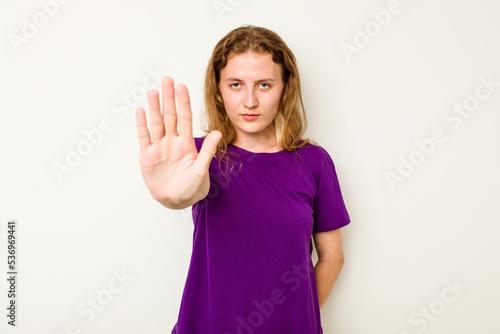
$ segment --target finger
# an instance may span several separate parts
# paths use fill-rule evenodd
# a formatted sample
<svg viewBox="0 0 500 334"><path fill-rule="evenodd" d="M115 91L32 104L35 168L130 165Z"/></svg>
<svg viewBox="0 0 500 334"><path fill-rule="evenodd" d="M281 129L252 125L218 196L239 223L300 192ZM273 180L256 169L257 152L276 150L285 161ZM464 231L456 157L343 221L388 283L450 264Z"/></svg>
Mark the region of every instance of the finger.
<svg viewBox="0 0 500 334"><path fill-rule="evenodd" d="M136 123L137 133L139 141L139 144L140 150L143 150L151 144L150 134L147 125L147 123L144 109L139 107L136 111Z"/></svg>
<svg viewBox="0 0 500 334"><path fill-rule="evenodd" d="M192 114L191 110L190 103L189 93L186 86L182 84L178 85L176 90L177 96L177 102L178 110L177 115L179 130L179 135L188 138L193 138L192 123Z"/></svg>
<svg viewBox="0 0 500 334"><path fill-rule="evenodd" d="M210 132L204 140L202 146L200 150L197 158L194 163L197 169L201 171L208 171L210 163L215 154L216 154L217 146L222 137L222 133L217 130L213 130L215 131Z"/></svg>
<svg viewBox="0 0 500 334"><path fill-rule="evenodd" d="M174 82L171 77L164 77L162 80L162 90L163 112L163 119L166 136L177 136L177 118L175 102Z"/></svg>
<svg viewBox="0 0 500 334"><path fill-rule="evenodd" d="M164 127L163 120L161 113L159 99L159 94L157 90L152 89L148 91L148 101L150 112L150 119L149 119L152 136L153 138L153 142L159 141L165 135L165 131Z"/></svg>

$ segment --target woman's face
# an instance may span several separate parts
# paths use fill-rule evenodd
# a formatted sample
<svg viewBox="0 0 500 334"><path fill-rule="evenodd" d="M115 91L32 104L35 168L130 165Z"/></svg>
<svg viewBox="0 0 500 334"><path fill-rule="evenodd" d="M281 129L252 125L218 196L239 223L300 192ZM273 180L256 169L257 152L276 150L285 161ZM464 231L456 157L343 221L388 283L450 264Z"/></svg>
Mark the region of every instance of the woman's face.
<svg viewBox="0 0 500 334"><path fill-rule="evenodd" d="M246 52L231 57L224 68L220 69L220 76L219 89L224 102L225 108L230 120L236 131L236 142L240 142L243 137L266 141L271 138L275 137L273 121L277 113L284 86L281 74L281 65L274 63L270 53L262 54L252 52Z"/></svg>

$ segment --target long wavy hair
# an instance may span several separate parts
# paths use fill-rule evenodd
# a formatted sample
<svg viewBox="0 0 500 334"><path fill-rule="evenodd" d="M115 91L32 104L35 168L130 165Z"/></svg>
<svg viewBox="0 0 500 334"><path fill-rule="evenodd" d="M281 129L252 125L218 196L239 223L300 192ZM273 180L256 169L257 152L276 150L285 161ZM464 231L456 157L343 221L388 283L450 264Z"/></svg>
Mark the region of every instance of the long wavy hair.
<svg viewBox="0 0 500 334"><path fill-rule="evenodd" d="M204 89L205 115L206 119L206 126L202 126L202 130L208 133L214 130L219 130L222 134L222 139L219 141L216 154L219 158L219 165L225 156L230 161L226 148L236 139L236 132L225 110L224 102L219 89L220 75L221 69L225 67L230 57L250 51L262 54L271 54L273 61L281 65L284 88L277 113L273 121L277 142L286 151L292 152L310 142L315 145L319 145L310 138L302 138L306 130L307 120L303 103L299 73L295 57L289 48L279 35L268 29L250 25L246 25L235 29L230 32L218 42L213 51L206 73Z"/></svg>

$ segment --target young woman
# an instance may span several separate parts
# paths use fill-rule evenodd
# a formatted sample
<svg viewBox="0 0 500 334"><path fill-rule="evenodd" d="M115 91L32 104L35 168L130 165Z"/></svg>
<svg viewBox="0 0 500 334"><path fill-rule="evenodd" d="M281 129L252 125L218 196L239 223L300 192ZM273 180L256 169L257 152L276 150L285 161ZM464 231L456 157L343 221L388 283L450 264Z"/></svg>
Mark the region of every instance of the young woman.
<svg viewBox="0 0 500 334"><path fill-rule="evenodd" d="M243 26L230 32L216 45L209 63L205 83L205 104L209 135L194 138L192 132L192 116L187 88L183 85L175 86L170 76L162 80L163 114L160 109L159 92L155 90L148 91L150 117L148 129L144 108L136 111L137 130L140 144L140 165L144 180L154 199L170 209L183 209L192 205L194 227L192 255L177 322L172 330L172 334L243 334L255 333L278 334L322 334L320 310L326 302L344 262L341 231L350 221L342 196L333 161L326 150L311 140L302 138L306 127L299 75L294 55L279 36L268 29L252 26ZM311 237L315 244L319 260L313 268L311 256L313 247Z"/></svg>

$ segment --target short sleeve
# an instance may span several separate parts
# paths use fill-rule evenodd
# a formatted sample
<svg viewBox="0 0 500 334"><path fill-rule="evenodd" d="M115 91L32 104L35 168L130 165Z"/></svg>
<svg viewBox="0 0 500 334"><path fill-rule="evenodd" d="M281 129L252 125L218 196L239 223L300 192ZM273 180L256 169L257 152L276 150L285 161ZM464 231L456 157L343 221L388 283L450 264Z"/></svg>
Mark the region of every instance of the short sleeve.
<svg viewBox="0 0 500 334"><path fill-rule="evenodd" d="M350 223L350 218L343 199L339 182L333 161L327 151L323 147L318 147L317 168L316 167L317 193L314 201L313 214L314 222L313 229L313 233L318 232L322 232L334 230L345 226Z"/></svg>

